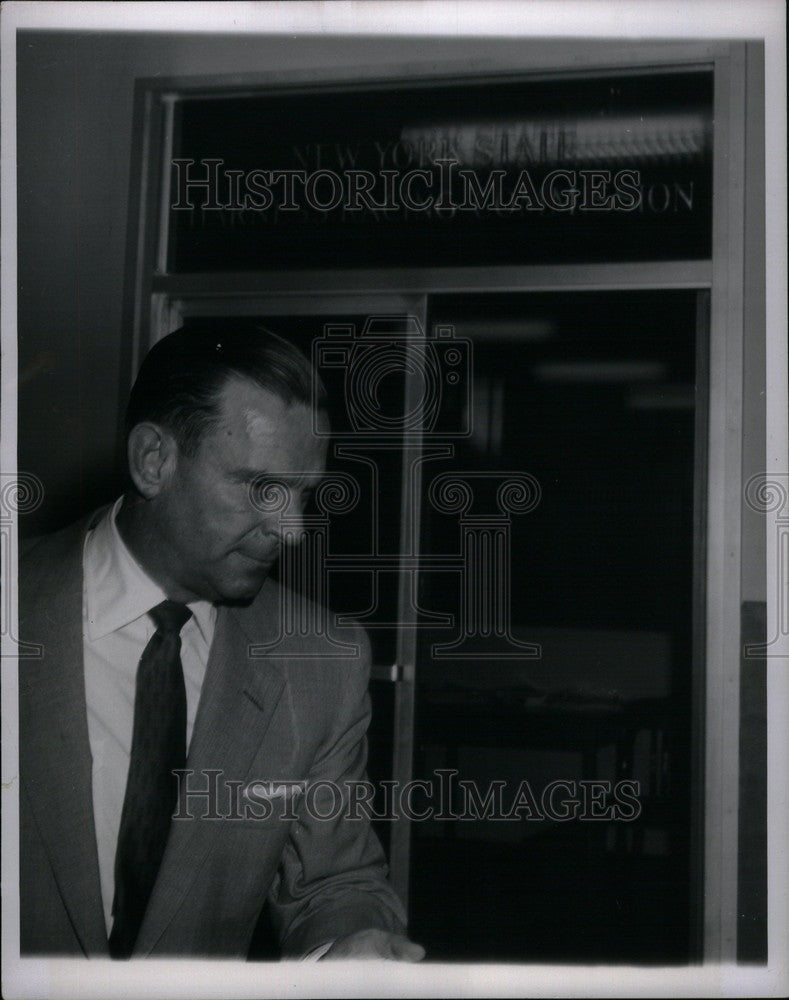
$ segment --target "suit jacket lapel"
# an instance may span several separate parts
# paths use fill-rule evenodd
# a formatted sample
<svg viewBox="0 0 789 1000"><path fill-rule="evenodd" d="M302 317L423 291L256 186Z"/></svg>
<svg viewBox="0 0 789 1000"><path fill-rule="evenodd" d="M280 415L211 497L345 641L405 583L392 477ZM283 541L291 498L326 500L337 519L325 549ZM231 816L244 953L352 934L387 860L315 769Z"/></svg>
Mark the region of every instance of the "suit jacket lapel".
<svg viewBox="0 0 789 1000"><path fill-rule="evenodd" d="M25 788L61 894L76 933L86 954L106 954L108 950L101 895L92 798L92 762L88 732L84 680L82 625L82 545L89 520L63 532L56 545L55 560L48 559L44 570L20 589L20 624L25 640L43 645L42 658L20 660L20 768Z"/></svg>
<svg viewBox="0 0 789 1000"><path fill-rule="evenodd" d="M189 778L189 788L203 788L207 782L201 771L221 769L219 784L226 777L242 780L247 776L281 696L286 679L270 659L249 656L249 646L254 640L244 623L247 616L242 610L220 608L188 757L187 768L194 773ZM149 954L173 918L222 826L218 820L174 820L164 858L135 949L137 955ZM183 782L180 812L203 815L203 803L186 807ZM260 642L260 631L255 629L255 638ZM268 634L271 622L264 629L264 635Z"/></svg>

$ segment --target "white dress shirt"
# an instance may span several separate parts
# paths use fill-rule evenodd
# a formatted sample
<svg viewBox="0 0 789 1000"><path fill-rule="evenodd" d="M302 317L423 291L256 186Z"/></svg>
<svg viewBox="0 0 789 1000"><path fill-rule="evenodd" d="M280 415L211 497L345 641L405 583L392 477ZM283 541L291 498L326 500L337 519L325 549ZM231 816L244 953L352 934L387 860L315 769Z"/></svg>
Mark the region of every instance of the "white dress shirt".
<svg viewBox="0 0 789 1000"><path fill-rule="evenodd" d="M102 899L107 933L111 932L114 889L114 863L129 766L133 726L136 675L140 657L156 628L148 612L168 597L133 558L118 532L115 519L122 502L121 497L87 536L84 549L83 630L84 669L89 739L92 758L92 791ZM216 608L207 601L189 603L192 616L181 629L181 652L187 703L187 749L190 741L216 621Z"/></svg>

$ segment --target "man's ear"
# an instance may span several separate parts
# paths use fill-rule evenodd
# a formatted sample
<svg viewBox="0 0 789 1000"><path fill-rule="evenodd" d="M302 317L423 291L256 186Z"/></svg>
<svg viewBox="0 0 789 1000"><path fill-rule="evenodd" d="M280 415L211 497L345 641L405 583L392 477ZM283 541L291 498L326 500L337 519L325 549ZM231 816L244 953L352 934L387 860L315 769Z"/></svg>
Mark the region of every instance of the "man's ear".
<svg viewBox="0 0 789 1000"><path fill-rule="evenodd" d="M129 435L127 452L130 475L138 492L146 499L151 499L158 495L174 468L177 456L177 445L172 435L154 423L145 422L135 425Z"/></svg>

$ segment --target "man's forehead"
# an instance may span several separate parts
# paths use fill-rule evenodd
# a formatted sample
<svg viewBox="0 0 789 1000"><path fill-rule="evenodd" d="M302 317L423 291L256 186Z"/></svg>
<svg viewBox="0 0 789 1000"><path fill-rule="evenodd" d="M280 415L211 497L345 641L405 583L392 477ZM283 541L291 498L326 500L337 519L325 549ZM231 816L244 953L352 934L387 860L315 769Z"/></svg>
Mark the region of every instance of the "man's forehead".
<svg viewBox="0 0 789 1000"><path fill-rule="evenodd" d="M222 391L218 422L204 440L216 463L236 479L252 479L259 475L276 474L306 482L322 475L325 467L327 438L315 434L310 409L306 404L297 403L289 404L275 393L249 382L238 379L227 383Z"/></svg>
<svg viewBox="0 0 789 1000"><path fill-rule="evenodd" d="M301 436L305 430L312 431L311 411L307 404L287 402L274 392L245 380L233 379L224 386L221 394L220 425L233 434L241 434L252 441L275 435L280 438L284 434Z"/></svg>

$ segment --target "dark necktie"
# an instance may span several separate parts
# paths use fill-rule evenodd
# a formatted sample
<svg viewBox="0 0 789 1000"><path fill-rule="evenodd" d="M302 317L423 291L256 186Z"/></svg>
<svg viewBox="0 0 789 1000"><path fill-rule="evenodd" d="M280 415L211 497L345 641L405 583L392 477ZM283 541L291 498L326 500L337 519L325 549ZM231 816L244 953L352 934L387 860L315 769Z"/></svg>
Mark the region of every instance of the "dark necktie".
<svg viewBox="0 0 789 1000"><path fill-rule="evenodd" d="M177 798L177 780L172 771L186 767L186 698L180 654L181 645L180 630L192 614L187 607L173 601L165 601L148 612L157 627L142 654L137 671L131 756L115 859L115 894L113 908L114 921L109 941L112 958L127 958L131 955L162 859Z"/></svg>

